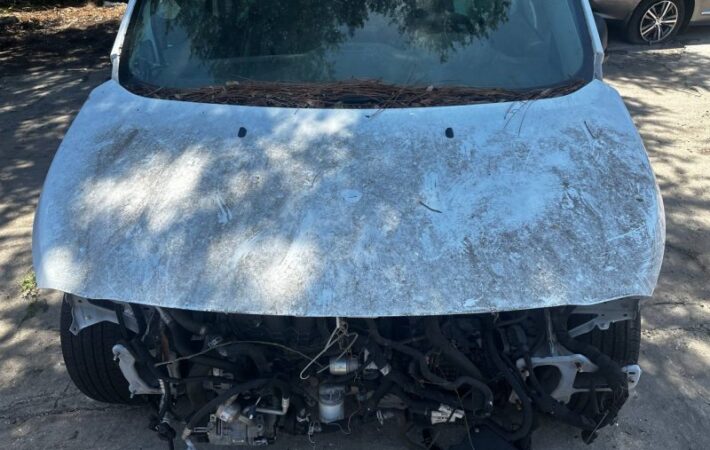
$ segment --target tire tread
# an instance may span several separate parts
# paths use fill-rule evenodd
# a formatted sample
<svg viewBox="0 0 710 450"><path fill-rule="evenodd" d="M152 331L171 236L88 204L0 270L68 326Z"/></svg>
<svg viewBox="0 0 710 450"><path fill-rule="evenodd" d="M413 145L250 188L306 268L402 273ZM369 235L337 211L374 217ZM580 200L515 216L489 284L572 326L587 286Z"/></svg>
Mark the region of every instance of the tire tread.
<svg viewBox="0 0 710 450"><path fill-rule="evenodd" d="M69 377L80 391L87 396L95 400L106 403L130 404L138 402L138 398L131 398L128 389L128 384L118 366L113 360L112 349L113 345L120 340L121 335L117 325L105 322L101 322L81 330L76 337L69 329L72 322L71 305L67 302L65 293L65 299L62 303L60 321L60 337L62 353Z"/></svg>

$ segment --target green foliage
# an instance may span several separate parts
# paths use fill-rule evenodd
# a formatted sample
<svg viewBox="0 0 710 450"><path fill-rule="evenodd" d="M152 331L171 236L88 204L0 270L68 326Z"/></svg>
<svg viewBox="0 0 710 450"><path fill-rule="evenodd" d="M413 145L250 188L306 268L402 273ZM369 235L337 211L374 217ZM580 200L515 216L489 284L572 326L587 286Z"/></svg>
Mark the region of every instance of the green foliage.
<svg viewBox="0 0 710 450"><path fill-rule="evenodd" d="M23 278L20 282L20 293L23 298L29 301L33 302L37 301L39 293L37 286L35 272L31 269Z"/></svg>
<svg viewBox="0 0 710 450"><path fill-rule="evenodd" d="M24 322L39 314L48 311L48 305L45 299L39 299L39 292L36 281L36 276L34 271L30 270L22 279L19 284L21 297L29 302L24 315L18 324L18 328L22 326Z"/></svg>
<svg viewBox="0 0 710 450"><path fill-rule="evenodd" d="M338 47L375 15L379 16L396 28L403 40L438 55L443 63L453 53L477 39L484 37L507 19L510 0L274 0L234 0L227 2L209 2L203 1L181 2L152 0L143 4L156 16L164 20L167 28L179 26L190 39L191 51L210 66L217 79L228 78L234 73L229 58L263 58L267 67L269 55L309 55L294 78L327 81L332 78L332 70L325 58L325 53ZM252 64L249 73L242 68L239 77L247 79L264 79L263 66ZM150 60L154 48L146 40L144 46L137 51L142 59ZM149 29L140 22L136 29ZM139 78L151 79L149 74Z"/></svg>

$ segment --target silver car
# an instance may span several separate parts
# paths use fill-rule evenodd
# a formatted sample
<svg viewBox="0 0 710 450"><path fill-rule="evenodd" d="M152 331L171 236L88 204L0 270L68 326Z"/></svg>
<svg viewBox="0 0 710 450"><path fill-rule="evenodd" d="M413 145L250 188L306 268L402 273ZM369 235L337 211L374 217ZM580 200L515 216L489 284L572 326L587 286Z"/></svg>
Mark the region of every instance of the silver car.
<svg viewBox="0 0 710 450"><path fill-rule="evenodd" d="M710 0L590 0L594 12L607 19L622 25L629 41L635 43L645 43L654 44L664 42L671 38L689 24L695 25L710 24Z"/></svg>
<svg viewBox="0 0 710 450"><path fill-rule="evenodd" d="M663 256L665 227L662 199L642 141L619 94L603 81L603 51L588 0L368 0L333 2L306 0L134 0L130 2L112 53L113 77L93 91L64 138L47 175L35 219L33 253L39 286L65 292L60 329L62 349L70 379L89 397L109 403L154 402L158 413L152 428L169 442L179 435L189 449L202 444L262 446L289 434L318 440L323 433L382 428L403 430L409 442L431 449L437 434L449 440L449 449L528 449L539 414L579 428L587 443L615 419L639 379L640 303L654 294Z"/></svg>

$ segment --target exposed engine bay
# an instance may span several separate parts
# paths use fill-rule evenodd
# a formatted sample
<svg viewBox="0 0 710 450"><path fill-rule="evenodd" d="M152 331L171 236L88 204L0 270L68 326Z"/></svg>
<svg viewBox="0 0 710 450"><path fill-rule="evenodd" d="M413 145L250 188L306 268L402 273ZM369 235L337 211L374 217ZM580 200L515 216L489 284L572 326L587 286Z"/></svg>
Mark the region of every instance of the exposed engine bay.
<svg viewBox="0 0 710 450"><path fill-rule="evenodd" d="M284 433L307 435L313 442L321 432L349 432L358 427L393 425L402 428L409 443L422 448L530 448L537 414L544 414L581 429L584 441L591 442L600 428L613 422L641 373L634 361L621 361L599 350L589 337L620 323L638 320L638 299L624 299L594 306L552 308L476 315L380 318L376 319L319 318L209 313L85 299L69 295L65 298L72 308L72 334L103 320L120 325L122 338L112 348L132 395L154 400L158 410L152 427L167 441L180 437L193 449L203 442L219 445L267 446ZM462 442L444 447L432 439L436 427L456 427L464 433ZM184 424L183 434L174 431Z"/></svg>

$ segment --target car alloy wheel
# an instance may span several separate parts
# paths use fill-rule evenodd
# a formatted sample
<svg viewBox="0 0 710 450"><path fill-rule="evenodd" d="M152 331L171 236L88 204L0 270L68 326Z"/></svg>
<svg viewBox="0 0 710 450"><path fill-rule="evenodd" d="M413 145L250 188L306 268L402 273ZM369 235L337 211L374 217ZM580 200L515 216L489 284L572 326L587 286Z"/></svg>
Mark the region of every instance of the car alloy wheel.
<svg viewBox="0 0 710 450"><path fill-rule="evenodd" d="M659 43L665 40L671 35L678 25L680 16L677 5L673 1L667 0L663 0L650 5L642 17L640 23L640 34L642 39L649 43Z"/></svg>

